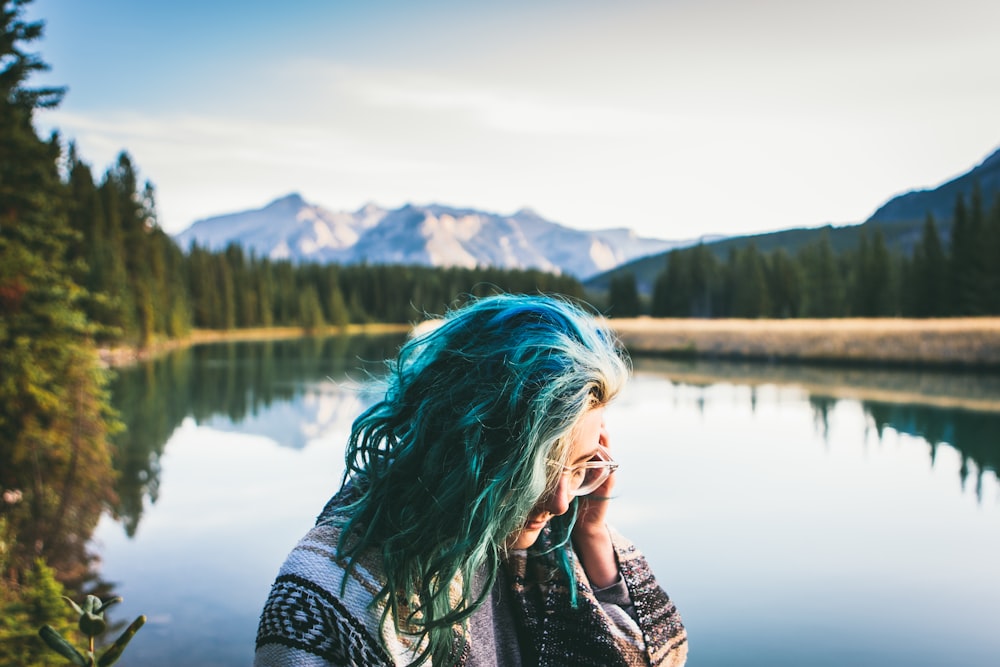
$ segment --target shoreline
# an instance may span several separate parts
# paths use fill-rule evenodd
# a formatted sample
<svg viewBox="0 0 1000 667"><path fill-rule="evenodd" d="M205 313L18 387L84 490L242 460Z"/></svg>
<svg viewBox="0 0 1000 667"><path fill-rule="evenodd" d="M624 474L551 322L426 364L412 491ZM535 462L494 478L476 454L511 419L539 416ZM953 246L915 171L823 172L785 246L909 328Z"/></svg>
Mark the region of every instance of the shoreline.
<svg viewBox="0 0 1000 667"><path fill-rule="evenodd" d="M749 386L795 384L819 396L954 408L1000 413L1000 381L1000 318L973 318L922 320L890 319L771 320L714 320L641 318L607 320L633 358L635 371L662 373L676 381L698 385L721 382ZM99 349L99 357L106 367L119 368L139 364L177 349L203 344L365 334L406 334L413 330L412 324L368 324L306 332L294 327L227 330L196 330L183 339L162 340L143 350L125 346Z"/></svg>
<svg viewBox="0 0 1000 667"><path fill-rule="evenodd" d="M724 319L712 320L682 319L658 319L642 317L608 320L632 356L677 359L730 361L821 366L1000 372L1000 317L931 319L877 318L753 320Z"/></svg>
<svg viewBox="0 0 1000 667"><path fill-rule="evenodd" d="M328 327L310 331L306 331L299 327L280 327L220 330L196 329L183 338L158 340L146 348L130 346L98 347L98 358L105 367L114 368L125 367L151 360L175 350L202 344L244 341L260 341L345 335L403 333L409 332L412 326L403 324L352 324L344 328Z"/></svg>
<svg viewBox="0 0 1000 667"><path fill-rule="evenodd" d="M728 361L794 365L1000 372L1000 317L931 319L878 318L750 320L730 319L683 319L638 317L607 320L631 356L683 360ZM296 327L283 327L225 330L194 330L184 338L159 340L147 348L124 346L98 348L101 362L110 367L126 366L151 359L176 349L209 343L240 341L254 341L364 334L407 333L414 327L410 324L363 324L342 328L330 327L308 332Z"/></svg>

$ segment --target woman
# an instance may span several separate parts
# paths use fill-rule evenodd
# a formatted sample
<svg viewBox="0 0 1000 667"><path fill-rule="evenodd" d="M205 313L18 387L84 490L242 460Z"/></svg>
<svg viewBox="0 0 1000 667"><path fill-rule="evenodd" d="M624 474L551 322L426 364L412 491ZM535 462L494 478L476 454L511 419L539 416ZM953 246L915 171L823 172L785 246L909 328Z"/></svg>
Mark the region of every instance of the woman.
<svg viewBox="0 0 1000 667"><path fill-rule="evenodd" d="M392 367L384 398L363 413L352 426L342 486L282 567L263 610L257 637L256 665L465 665L683 665L687 654L686 634L673 605L634 546L607 527L605 517L615 477L602 413L627 380L628 362L614 335L578 307L554 297L501 296L481 299L447 315L441 325L406 342Z"/></svg>

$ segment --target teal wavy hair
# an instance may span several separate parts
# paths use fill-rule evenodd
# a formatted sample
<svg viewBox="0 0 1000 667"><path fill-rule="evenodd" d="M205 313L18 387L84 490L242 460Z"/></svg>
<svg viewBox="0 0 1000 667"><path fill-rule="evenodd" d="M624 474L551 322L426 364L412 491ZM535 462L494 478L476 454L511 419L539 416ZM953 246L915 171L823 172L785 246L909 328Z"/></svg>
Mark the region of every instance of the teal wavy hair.
<svg viewBox="0 0 1000 667"><path fill-rule="evenodd" d="M454 631L489 595L511 536L521 530L531 511L554 484L561 469L551 462L564 463L574 429L588 409L607 403L618 393L629 373L628 360L618 340L602 322L576 305L557 297L500 295L478 299L446 315L440 325L407 341L390 367L385 395L355 420L347 449L344 482L355 487L356 499L339 514L345 526L337 552L351 566L364 553L373 550L380 558L386 582L375 601L386 601L384 624L391 613L396 626L416 627L427 644L416 665L429 658L442 665L463 648ZM574 579L567 552L576 504L567 516L551 523L557 560L572 583ZM458 605L449 600L449 585L460 573L463 586ZM476 599L472 586L474 573L485 571L483 592ZM400 618L399 594L418 597Z"/></svg>

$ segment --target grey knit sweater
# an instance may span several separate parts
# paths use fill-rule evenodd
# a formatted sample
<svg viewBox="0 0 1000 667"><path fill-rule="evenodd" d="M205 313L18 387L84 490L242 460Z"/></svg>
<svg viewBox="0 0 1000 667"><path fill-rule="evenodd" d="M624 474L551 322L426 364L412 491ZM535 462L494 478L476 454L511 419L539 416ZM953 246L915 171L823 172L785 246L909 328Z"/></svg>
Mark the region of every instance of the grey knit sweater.
<svg viewBox="0 0 1000 667"><path fill-rule="evenodd" d="M499 666L520 665L600 667L643 665L681 667L687 656L686 633L673 603L656 582L644 558L632 544L613 531L612 536L626 593L601 591L602 602L588 582L578 559L572 558L577 581L577 606L571 604L568 582L549 557L513 552L486 611L481 609L466 628L455 628L466 635L465 649L456 664L465 667L489 663L493 654ZM406 665L413 661L420 648L411 635L396 632L390 619L384 627L380 622L383 607L370 604L382 584L377 559L363 557L348 575L335 552L341 529L335 525L319 523L295 547L280 570L263 609L257 635L255 665L263 667L350 665L360 667ZM631 598L631 615L621 608ZM539 540L548 540L547 529ZM460 586L451 587L457 595Z"/></svg>

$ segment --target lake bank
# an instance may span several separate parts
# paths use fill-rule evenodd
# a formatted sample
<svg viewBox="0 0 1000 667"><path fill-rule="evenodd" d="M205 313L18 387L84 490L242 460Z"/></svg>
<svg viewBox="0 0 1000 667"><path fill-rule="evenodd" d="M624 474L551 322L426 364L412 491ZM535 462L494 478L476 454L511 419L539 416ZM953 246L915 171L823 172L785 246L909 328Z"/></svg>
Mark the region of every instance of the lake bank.
<svg viewBox="0 0 1000 667"><path fill-rule="evenodd" d="M810 365L973 370L1000 372L1000 318L905 319L885 318L750 320L728 319L665 319L643 317L608 320L632 355L678 359L698 359L806 364ZM195 330L186 338L158 341L146 349L124 346L99 349L104 364L114 367L127 366L176 349L199 344L232 341L267 340L350 334L406 333L412 327L407 324L367 324L307 332L294 327L223 330Z"/></svg>
<svg viewBox="0 0 1000 667"><path fill-rule="evenodd" d="M243 341L259 341L361 334L374 335L392 333L406 333L412 328L405 324L365 324L361 325L349 325L344 328L329 327L307 332L299 327L279 327L221 330L196 329L184 338L160 340L145 348L130 346L99 347L98 354L100 359L108 368L124 367L154 358L174 350L201 344Z"/></svg>
<svg viewBox="0 0 1000 667"><path fill-rule="evenodd" d="M667 319L645 318L612 319L611 323L632 355L672 358L778 362L816 365L859 366L1000 371L1000 317L984 318L915 319L885 318L750 320L726 319Z"/></svg>

